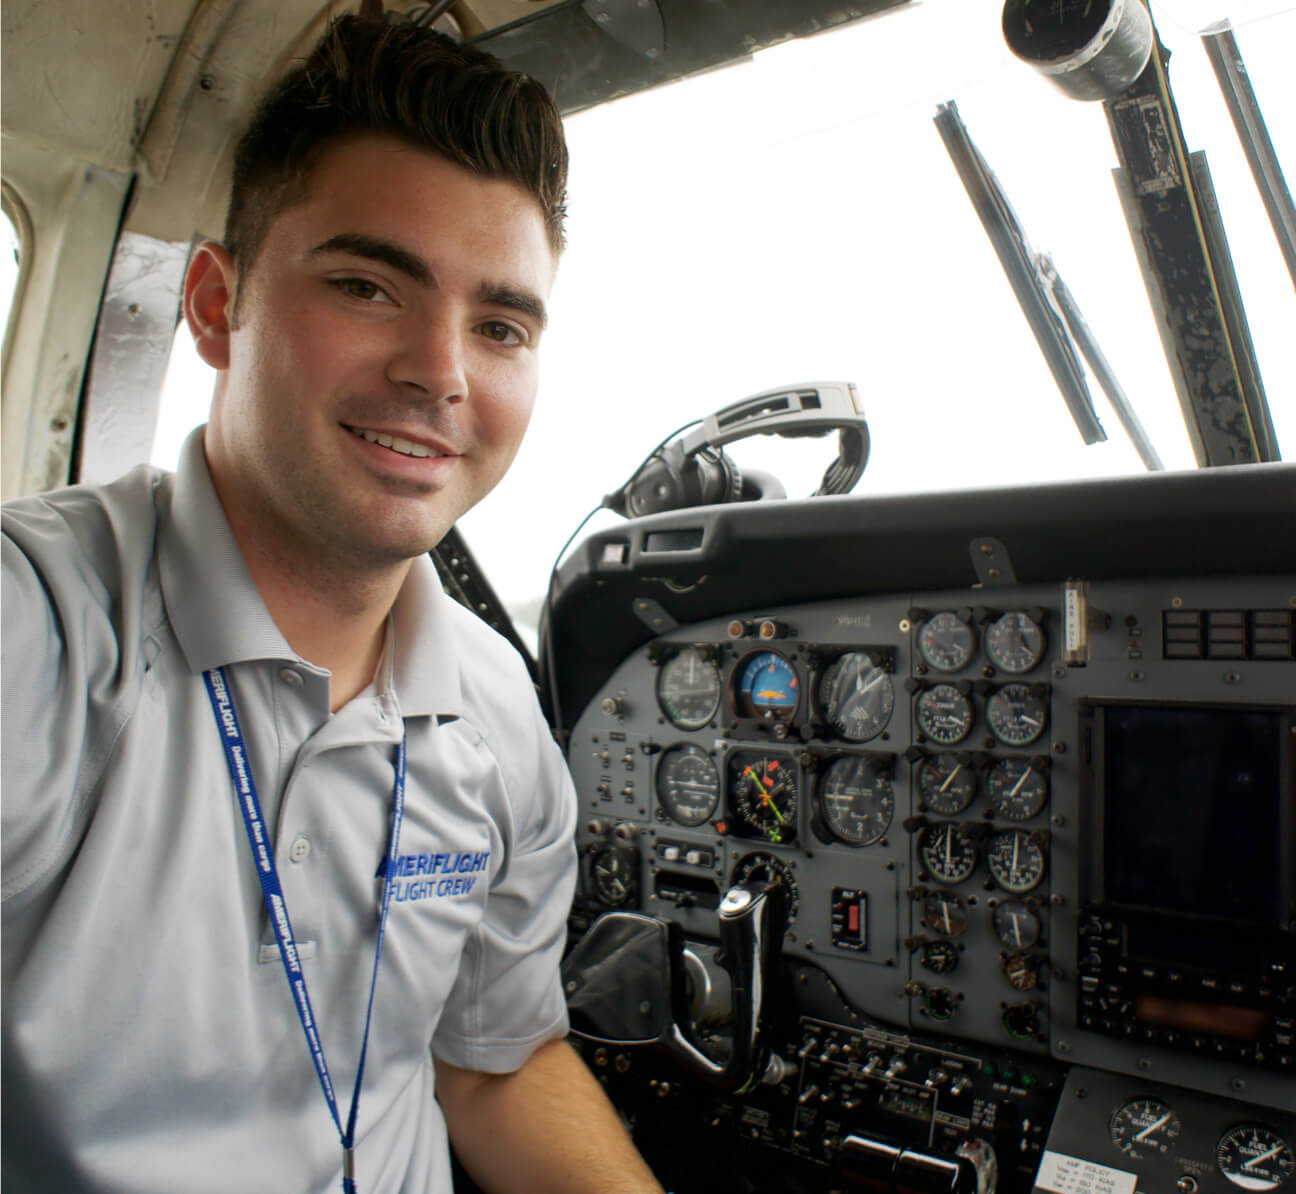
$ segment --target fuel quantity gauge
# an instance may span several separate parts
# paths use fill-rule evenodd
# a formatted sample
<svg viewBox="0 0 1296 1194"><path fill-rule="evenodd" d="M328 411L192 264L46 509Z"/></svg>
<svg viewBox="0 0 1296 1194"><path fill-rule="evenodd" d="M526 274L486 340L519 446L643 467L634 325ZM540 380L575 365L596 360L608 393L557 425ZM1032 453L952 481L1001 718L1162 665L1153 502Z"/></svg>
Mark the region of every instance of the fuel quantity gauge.
<svg viewBox="0 0 1296 1194"><path fill-rule="evenodd" d="M1260 1124L1243 1124L1229 1130L1219 1140L1216 1147L1216 1158L1220 1171L1233 1184L1247 1191L1268 1191L1276 1189L1291 1179L1296 1163L1291 1146L1274 1130Z"/></svg>
<svg viewBox="0 0 1296 1194"><path fill-rule="evenodd" d="M1125 1103L1113 1113L1109 1123L1111 1140L1119 1151L1134 1159L1165 1155L1181 1132L1181 1122L1171 1108L1161 1101L1151 1098L1138 1098Z"/></svg>

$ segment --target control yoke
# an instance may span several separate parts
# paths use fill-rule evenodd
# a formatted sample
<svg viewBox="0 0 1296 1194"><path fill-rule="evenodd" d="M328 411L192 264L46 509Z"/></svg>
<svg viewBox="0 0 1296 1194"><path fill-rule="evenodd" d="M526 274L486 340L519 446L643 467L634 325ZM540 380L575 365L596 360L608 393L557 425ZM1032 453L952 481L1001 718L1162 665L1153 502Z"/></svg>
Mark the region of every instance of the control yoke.
<svg viewBox="0 0 1296 1194"><path fill-rule="evenodd" d="M774 883L731 887L719 906L720 953L717 960L730 976L732 997L732 1044L727 1057L718 1061L699 1042L691 1022L682 930L677 923L636 913L610 912L599 918L564 961L561 972L574 1034L603 1044L653 1046L673 1055L694 1073L717 1087L737 1091L749 1089L761 1079L770 1060L765 1030L767 1003L786 925L786 893Z"/></svg>

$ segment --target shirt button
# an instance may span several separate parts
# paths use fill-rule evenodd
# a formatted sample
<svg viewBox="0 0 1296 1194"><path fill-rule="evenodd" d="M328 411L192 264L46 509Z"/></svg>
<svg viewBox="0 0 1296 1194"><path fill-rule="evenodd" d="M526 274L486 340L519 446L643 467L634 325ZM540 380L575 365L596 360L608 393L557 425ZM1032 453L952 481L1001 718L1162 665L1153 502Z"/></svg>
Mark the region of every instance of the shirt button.
<svg viewBox="0 0 1296 1194"><path fill-rule="evenodd" d="M281 680L286 684L293 687L300 687L303 682L303 678L299 671L292 668L286 667L280 670L279 675Z"/></svg>
<svg viewBox="0 0 1296 1194"><path fill-rule="evenodd" d="M289 854L292 862L299 863L305 860L310 853L311 847L309 840L303 836L299 836L293 842L290 848Z"/></svg>

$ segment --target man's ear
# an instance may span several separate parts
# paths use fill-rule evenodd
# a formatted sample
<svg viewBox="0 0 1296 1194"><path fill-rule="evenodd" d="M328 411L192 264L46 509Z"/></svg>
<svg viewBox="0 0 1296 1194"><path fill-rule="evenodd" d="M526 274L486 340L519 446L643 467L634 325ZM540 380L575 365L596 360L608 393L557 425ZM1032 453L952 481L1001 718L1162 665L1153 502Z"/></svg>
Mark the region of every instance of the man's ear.
<svg viewBox="0 0 1296 1194"><path fill-rule="evenodd" d="M183 287L183 312L201 359L215 370L228 370L230 359L230 339L237 288L237 275L234 261L230 253L218 243L209 241L199 245L188 264Z"/></svg>

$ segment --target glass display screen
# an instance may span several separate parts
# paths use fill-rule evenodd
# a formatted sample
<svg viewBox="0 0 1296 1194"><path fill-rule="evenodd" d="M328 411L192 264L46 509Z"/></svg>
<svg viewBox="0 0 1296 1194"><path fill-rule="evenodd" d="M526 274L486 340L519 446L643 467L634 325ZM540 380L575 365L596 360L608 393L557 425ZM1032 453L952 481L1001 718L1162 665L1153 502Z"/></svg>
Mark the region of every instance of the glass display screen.
<svg viewBox="0 0 1296 1194"><path fill-rule="evenodd" d="M1283 714L1276 711L1174 707L1107 706L1102 709L1101 785L1103 797L1104 897L1107 902L1187 915L1213 917L1253 924L1276 924L1281 914L1282 839L1281 831Z"/></svg>

